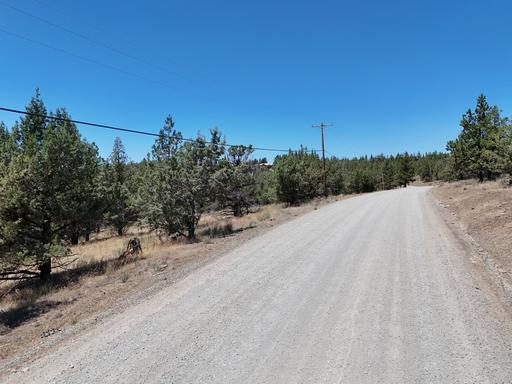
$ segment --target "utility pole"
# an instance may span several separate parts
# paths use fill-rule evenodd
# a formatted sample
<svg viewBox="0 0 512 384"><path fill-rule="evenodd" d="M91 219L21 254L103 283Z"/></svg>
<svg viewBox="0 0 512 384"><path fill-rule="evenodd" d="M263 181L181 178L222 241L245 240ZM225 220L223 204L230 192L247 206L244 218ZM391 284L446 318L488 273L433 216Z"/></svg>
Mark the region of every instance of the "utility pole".
<svg viewBox="0 0 512 384"><path fill-rule="evenodd" d="M322 158L323 174L324 194L326 198L328 194L327 188L326 173L325 155L324 136L324 128L333 126L333 124L326 124L322 122L321 124L317 125L312 125L313 128L320 128L321 132L322 153Z"/></svg>

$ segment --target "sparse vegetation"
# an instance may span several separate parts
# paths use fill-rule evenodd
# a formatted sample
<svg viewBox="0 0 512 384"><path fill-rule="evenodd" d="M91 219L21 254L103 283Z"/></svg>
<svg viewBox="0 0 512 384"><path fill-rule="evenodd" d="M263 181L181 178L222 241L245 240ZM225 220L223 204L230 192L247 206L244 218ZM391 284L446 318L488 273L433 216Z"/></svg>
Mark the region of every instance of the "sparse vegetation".
<svg viewBox="0 0 512 384"><path fill-rule="evenodd" d="M27 107L28 114L10 129L0 123L0 278L16 280L37 277L48 281L53 267L76 266L78 261L69 257L80 240L85 241L112 233L122 237L129 228L140 228L143 243L149 234L165 242L182 237L194 242L201 218L209 212L228 209L234 217L242 217L258 205L279 202L296 205L323 195L324 190L322 162L318 154L305 148L276 157L271 165L264 159L250 159L254 149L250 146L227 146L223 135L216 129L211 129L209 138L199 135L194 140L184 140L171 116L167 118L150 154L140 163L130 162L120 139L115 138L112 153L107 159L100 159L96 146L85 141L63 108L45 118L47 112L38 91ZM468 110L461 120L462 131L457 139L448 143L448 153L382 155L350 159L331 157L326 160L326 188L330 195L361 193L407 186L415 177L427 182L473 177L483 180L495 178L512 170L511 130L508 120L500 117L498 108L489 106L484 96L480 96L475 111ZM224 222L199 233L207 238L227 235L234 230ZM102 249L99 254L105 255L108 251Z"/></svg>

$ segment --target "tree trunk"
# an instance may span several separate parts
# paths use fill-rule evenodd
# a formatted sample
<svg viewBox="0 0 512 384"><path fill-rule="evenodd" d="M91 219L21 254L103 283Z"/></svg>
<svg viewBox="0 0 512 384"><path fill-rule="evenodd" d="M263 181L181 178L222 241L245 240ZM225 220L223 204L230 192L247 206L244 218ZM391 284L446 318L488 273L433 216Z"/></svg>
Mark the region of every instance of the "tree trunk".
<svg viewBox="0 0 512 384"><path fill-rule="evenodd" d="M122 227L118 227L117 230L117 232L118 236L122 236L123 234L123 229Z"/></svg>
<svg viewBox="0 0 512 384"><path fill-rule="evenodd" d="M77 245L79 241L79 233L78 229L77 229L73 231L71 235L70 241L72 245Z"/></svg>
<svg viewBox="0 0 512 384"><path fill-rule="evenodd" d="M51 262L51 258L47 258L42 264L40 264L38 268L40 272L40 278L42 281L46 281L50 280L51 274L51 267L52 269Z"/></svg>
<svg viewBox="0 0 512 384"><path fill-rule="evenodd" d="M193 223L189 223L188 226L188 232L187 236L188 240L194 240L195 238L195 225Z"/></svg>
<svg viewBox="0 0 512 384"><path fill-rule="evenodd" d="M233 213L235 217L239 217L243 216L242 208L240 203L239 202L235 202L233 206Z"/></svg>
<svg viewBox="0 0 512 384"><path fill-rule="evenodd" d="M86 242L90 241L90 231L86 231L85 234L85 240Z"/></svg>

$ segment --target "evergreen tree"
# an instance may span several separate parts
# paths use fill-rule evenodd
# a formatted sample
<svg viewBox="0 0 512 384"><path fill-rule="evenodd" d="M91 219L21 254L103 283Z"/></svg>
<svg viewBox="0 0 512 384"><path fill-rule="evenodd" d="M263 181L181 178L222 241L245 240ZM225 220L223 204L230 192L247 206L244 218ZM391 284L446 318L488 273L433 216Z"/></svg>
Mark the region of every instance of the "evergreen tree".
<svg viewBox="0 0 512 384"><path fill-rule="evenodd" d="M190 240L195 238L195 230L202 214L215 202L216 194L214 175L219 168L224 150L225 143L219 131L212 128L209 142L207 143L204 137L200 135L192 142L188 142L184 144L178 154L179 167L178 168L178 178L180 189L178 201L182 215L181 219L187 232L187 236Z"/></svg>
<svg viewBox="0 0 512 384"><path fill-rule="evenodd" d="M51 116L55 118L50 120L47 127L48 134L52 133L59 136L61 148L66 157L66 166L70 168L67 193L67 199L74 202L70 207L62 207L70 210L66 214L69 219L68 233L67 238L72 244L77 244L80 235L89 233L92 229L101 219L101 199L98 188L100 180L98 150L96 145L88 143L81 137L75 124L70 121L70 117L64 109L58 109Z"/></svg>
<svg viewBox="0 0 512 384"><path fill-rule="evenodd" d="M382 174L382 181L381 179L382 184L381 189L388 190L386 189L391 189L396 187L396 170L394 164L394 157L390 157L385 159L383 163Z"/></svg>
<svg viewBox="0 0 512 384"><path fill-rule="evenodd" d="M106 224L112 226L119 236L123 235L128 226L136 221L137 217L133 202L133 194L130 190L130 183L132 175L129 173L128 158L123 144L120 138L116 137L114 141L112 152L107 161L104 168L104 188L106 207L104 216Z"/></svg>
<svg viewBox="0 0 512 384"><path fill-rule="evenodd" d="M397 155L398 164L397 177L397 181L398 185L406 187L413 179L415 174L413 160L411 156L407 152L402 155Z"/></svg>
<svg viewBox="0 0 512 384"><path fill-rule="evenodd" d="M308 200L319 195L322 179L322 171L321 162L317 154L308 152L306 148L303 148L295 153L291 151L286 155L276 157L274 164L274 168L277 185L277 195L279 200L292 205Z"/></svg>
<svg viewBox="0 0 512 384"><path fill-rule="evenodd" d="M158 231L162 235L170 236L184 234L182 216L182 209L179 203L179 196L181 188L179 178L180 174L179 170L178 153L183 143L181 133L174 129L175 123L170 115L165 120L164 126L160 131L159 136L152 148L152 153L143 163L142 169L143 179L139 200L144 219L151 229Z"/></svg>
<svg viewBox="0 0 512 384"><path fill-rule="evenodd" d="M18 133L17 129L14 129L10 132L7 128L3 122L0 122L0 175L2 174L1 172L7 167L11 160L19 150L17 146L17 139Z"/></svg>
<svg viewBox="0 0 512 384"><path fill-rule="evenodd" d="M486 98L483 94L478 97L477 104L474 112L470 108L463 116L460 124L463 129L456 140L448 142L447 148L452 154L454 161L455 172L459 178L476 177L481 181L488 179L494 179L502 173L506 166L506 147L503 140L504 132L505 120L500 117L499 111L496 106L491 107L487 102Z"/></svg>
<svg viewBox="0 0 512 384"><path fill-rule="evenodd" d="M257 165L249 161L249 157L253 152L252 146L238 145L240 146L232 146L228 148L224 161L221 162L221 166L215 177L215 181L218 191L218 200L221 207L229 207L235 216L243 216L244 210L247 212L250 206L254 201L256 188L255 174Z"/></svg>
<svg viewBox="0 0 512 384"><path fill-rule="evenodd" d="M336 195L343 193L345 186L345 179L343 163L333 158L326 161L326 177L328 192L329 194Z"/></svg>
<svg viewBox="0 0 512 384"><path fill-rule="evenodd" d="M69 253L67 240L70 229L84 211L80 205L90 198L89 190L91 183L88 179L95 172L94 166L97 156L95 147L82 140L74 125L68 121L68 115L61 109L55 115L67 120L48 124L46 120L33 115L21 120L21 139L19 143L19 150L13 157L7 166L5 174L0 179L0 258L1 276L9 278L38 275L45 281L51 276L52 260L57 260ZM37 92L26 111L45 110ZM33 267L38 268L38 272L34 271Z"/></svg>
<svg viewBox="0 0 512 384"><path fill-rule="evenodd" d="M191 240L195 238L195 230L202 214L215 202L218 190L214 178L222 163L222 157L224 153L224 140L216 129L211 130L211 136L208 142L200 134L194 141L183 143L181 133L174 130L174 122L168 117L153 148L151 158L145 162L145 171L151 184L146 183L143 189L142 196L145 219L152 229L168 236L182 235Z"/></svg>
<svg viewBox="0 0 512 384"><path fill-rule="evenodd" d="M22 116L19 126L21 144L23 152L27 155L35 155L42 143L44 133L47 123L46 114L47 116L47 111L41 98L39 89L36 89L36 91L30 102L26 107L27 115Z"/></svg>

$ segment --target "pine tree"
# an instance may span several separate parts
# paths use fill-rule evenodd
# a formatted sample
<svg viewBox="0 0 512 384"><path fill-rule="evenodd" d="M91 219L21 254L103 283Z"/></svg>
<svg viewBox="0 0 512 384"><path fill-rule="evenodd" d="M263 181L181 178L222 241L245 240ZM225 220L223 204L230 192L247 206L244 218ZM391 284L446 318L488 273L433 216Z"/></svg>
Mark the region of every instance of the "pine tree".
<svg viewBox="0 0 512 384"><path fill-rule="evenodd" d="M397 180L398 185L401 186L407 187L408 184L413 180L415 171L414 170L414 166L413 161L411 156L407 152L402 155L397 156L398 163Z"/></svg>
<svg viewBox="0 0 512 384"><path fill-rule="evenodd" d="M505 120L500 117L499 111L496 106L491 107L487 102L486 98L483 94L478 97L477 104L474 112L470 108L463 116L460 124L463 129L456 140L448 142L447 148L452 154L454 161L455 172L459 178L472 177L476 177L481 181L488 179L494 179L502 173L506 165L506 147L503 140Z"/></svg>
<svg viewBox="0 0 512 384"><path fill-rule="evenodd" d="M385 159L383 164L382 175L382 189L387 190L387 189L391 189L396 187L396 171L393 163L395 158L391 157Z"/></svg>
<svg viewBox="0 0 512 384"><path fill-rule="evenodd" d="M18 133L16 129L14 129L10 132L7 128L3 122L0 122L0 175L2 174L1 172L7 167L11 160L19 150L17 146L17 139Z"/></svg>
<svg viewBox="0 0 512 384"><path fill-rule="evenodd" d="M326 178L328 190L328 194L337 195L343 193L345 186L345 179L343 163L337 159L333 158L326 161Z"/></svg>

